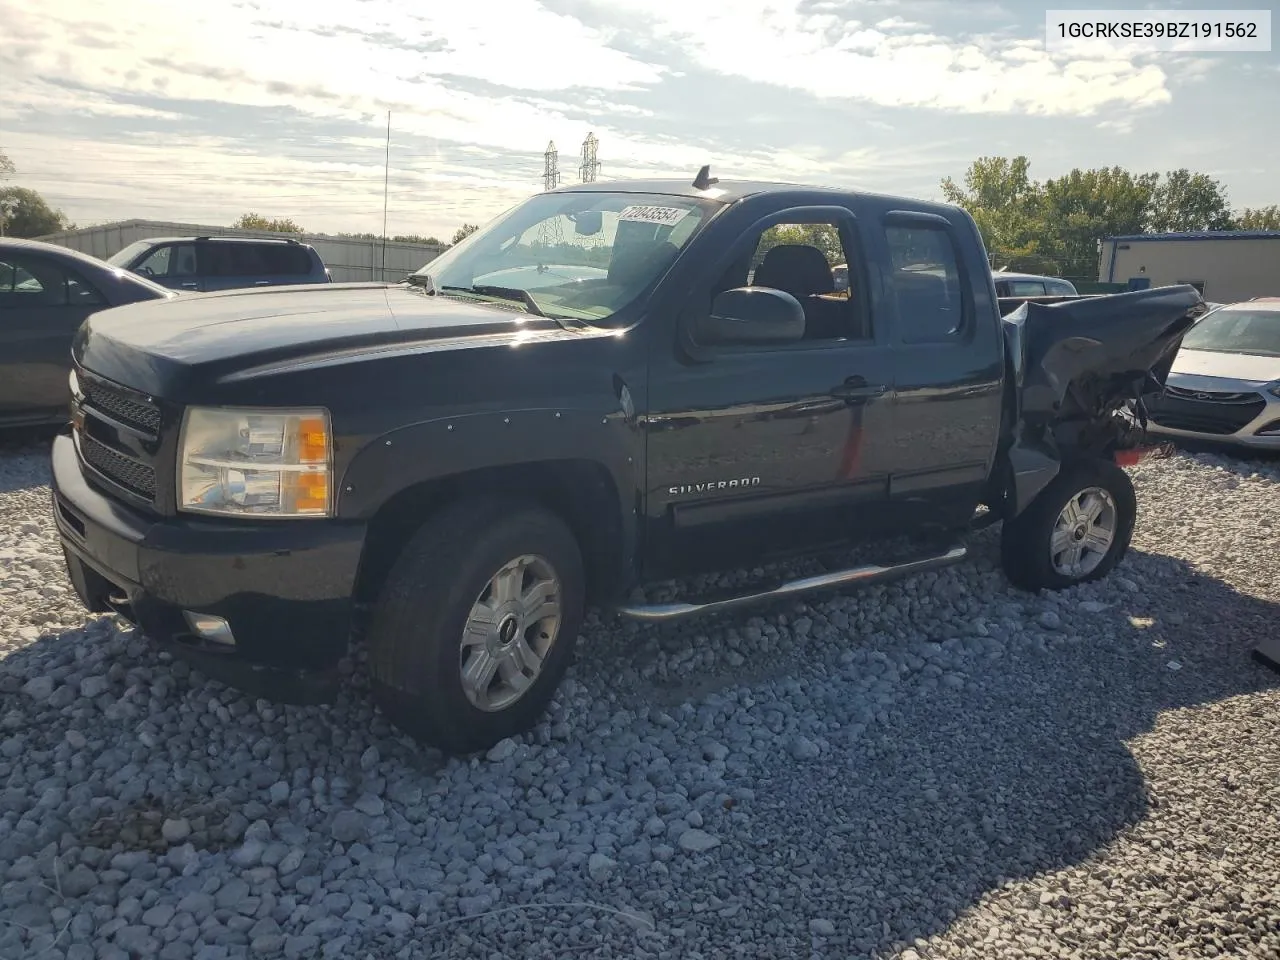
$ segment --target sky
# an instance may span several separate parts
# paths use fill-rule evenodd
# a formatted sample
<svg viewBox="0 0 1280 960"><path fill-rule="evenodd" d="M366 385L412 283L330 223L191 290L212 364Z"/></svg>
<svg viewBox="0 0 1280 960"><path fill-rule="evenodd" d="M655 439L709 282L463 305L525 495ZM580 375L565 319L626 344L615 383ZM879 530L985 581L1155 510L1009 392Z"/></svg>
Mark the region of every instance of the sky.
<svg viewBox="0 0 1280 960"><path fill-rule="evenodd" d="M1044 5L994 0L367 0L222 0L201 4L133 0L124 7L85 0L0 0L0 148L19 168L14 183L36 189L79 225L138 218L221 225L248 211L293 219L312 232L381 232L385 192L388 233L450 236L462 223L483 223L542 187L543 152L554 139L564 183L577 182L581 143L592 131L599 140L600 179L692 175L706 162L720 178L756 178L833 185L939 200L942 177L961 179L969 162L983 155L1027 155L1037 180L1082 167L1119 165L1140 172L1188 167L1221 179L1235 208L1280 203L1275 163L1280 147L1280 53L1149 53L1091 48L1047 51ZM1241 4L1164 3L1158 9L1238 8ZM390 174L385 171L388 110L390 114Z"/></svg>

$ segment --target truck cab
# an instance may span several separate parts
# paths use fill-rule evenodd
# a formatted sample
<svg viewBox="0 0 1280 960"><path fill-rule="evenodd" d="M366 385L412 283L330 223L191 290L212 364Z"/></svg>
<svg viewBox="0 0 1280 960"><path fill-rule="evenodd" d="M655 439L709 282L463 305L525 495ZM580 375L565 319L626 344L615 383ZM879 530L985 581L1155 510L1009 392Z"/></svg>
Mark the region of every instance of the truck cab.
<svg viewBox="0 0 1280 960"><path fill-rule="evenodd" d="M1136 511L1131 484L1112 456L1129 443L1114 416L1131 391L1160 376L1200 298L1177 287L1055 307L1027 305L1003 320L976 225L957 207L834 189L712 179L705 167L694 180L581 184L533 196L399 284L350 284L198 294L100 313L82 328L73 351L73 424L53 445L55 513L73 583L89 610L114 610L211 674L267 697L298 700L328 697L350 643L365 644L376 702L403 729L449 752L472 752L529 729L540 718L568 664L588 603L643 621L663 621L960 562L976 515L1004 523L1005 569L1028 589L1060 588L1103 576L1124 556ZM735 591L655 605L630 599L637 584L889 540L909 541L904 555L829 567L806 581L752 582ZM1096 346L1063 354L1052 349L1064 324Z"/></svg>

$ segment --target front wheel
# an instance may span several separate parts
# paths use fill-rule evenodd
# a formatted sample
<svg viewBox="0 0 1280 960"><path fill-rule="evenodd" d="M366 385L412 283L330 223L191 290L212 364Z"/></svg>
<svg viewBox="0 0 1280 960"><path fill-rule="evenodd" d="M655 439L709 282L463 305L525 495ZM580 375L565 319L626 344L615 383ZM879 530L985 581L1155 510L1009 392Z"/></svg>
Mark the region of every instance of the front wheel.
<svg viewBox="0 0 1280 960"><path fill-rule="evenodd" d="M1068 465L1019 516L1005 522L1002 532L1002 565L1011 583L1028 590L1048 589L1058 590L1105 577L1120 561L1128 550L1136 519L1136 496L1130 477L1117 465L1107 460L1092 460Z"/></svg>
<svg viewBox="0 0 1280 960"><path fill-rule="evenodd" d="M463 502L445 509L414 535L393 567L373 613L368 636L370 676L375 699L394 724L416 738L451 754L469 754L530 729L543 714L568 666L581 623L584 603L584 571L577 541L562 520L542 508L499 500Z"/></svg>

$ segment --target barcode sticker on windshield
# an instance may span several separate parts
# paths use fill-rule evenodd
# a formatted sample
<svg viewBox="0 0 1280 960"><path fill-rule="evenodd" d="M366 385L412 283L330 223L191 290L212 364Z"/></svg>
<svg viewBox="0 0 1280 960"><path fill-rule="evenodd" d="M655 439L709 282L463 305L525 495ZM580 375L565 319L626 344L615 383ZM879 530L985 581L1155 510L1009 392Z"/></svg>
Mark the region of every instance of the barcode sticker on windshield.
<svg viewBox="0 0 1280 960"><path fill-rule="evenodd" d="M633 221L672 226L678 223L689 213L688 209L682 208L642 205L633 205L624 209L619 216L619 221Z"/></svg>

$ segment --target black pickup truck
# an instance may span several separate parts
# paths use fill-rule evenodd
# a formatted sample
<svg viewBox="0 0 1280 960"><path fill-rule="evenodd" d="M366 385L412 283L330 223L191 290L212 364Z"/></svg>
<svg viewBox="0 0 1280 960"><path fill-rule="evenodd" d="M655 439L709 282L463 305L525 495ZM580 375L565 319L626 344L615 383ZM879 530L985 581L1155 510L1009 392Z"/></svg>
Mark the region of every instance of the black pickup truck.
<svg viewBox="0 0 1280 960"><path fill-rule="evenodd" d="M964 534L978 524L1000 522L1008 576L1026 589L1062 588L1105 575L1125 554L1135 520L1135 495L1122 465L1143 443L1129 404L1165 377L1182 335L1204 309L1192 287L1174 287L1048 306L1029 303L1002 319L980 236L968 214L952 206L838 190L713 180L705 168L694 181L589 183L535 195L399 284L343 284L204 294L104 311L86 322L73 346L72 423L53 445L54 507L72 581L90 611L117 611L215 676L263 696L295 701L328 697L352 641L365 644L375 698L399 727L449 752L472 752L527 729L541 717L570 660L587 604L654 622L919 571L962 560ZM741 592L654 605L629 602L636 584L880 541L911 542L911 551L789 582L755 583ZM850 282L837 292L831 267L847 263Z"/></svg>

